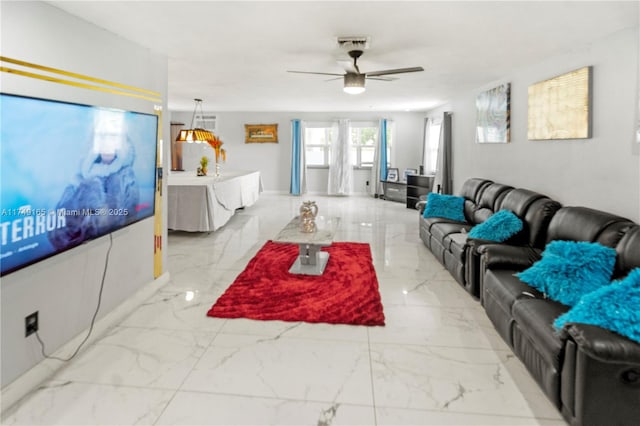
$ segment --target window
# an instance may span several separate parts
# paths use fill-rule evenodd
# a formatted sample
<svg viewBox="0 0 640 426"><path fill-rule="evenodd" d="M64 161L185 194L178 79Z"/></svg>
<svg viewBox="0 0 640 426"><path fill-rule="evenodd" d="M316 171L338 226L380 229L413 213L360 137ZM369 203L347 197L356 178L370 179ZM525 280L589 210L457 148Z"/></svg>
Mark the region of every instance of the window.
<svg viewBox="0 0 640 426"><path fill-rule="evenodd" d="M331 142L337 132L337 128L333 127L331 123L305 123L304 135L306 148L305 152L306 156L306 164L309 166L328 166L329 164Z"/></svg>
<svg viewBox="0 0 640 426"><path fill-rule="evenodd" d="M375 154L375 148L378 138L378 122L352 122L350 127L352 152L352 163L354 167L365 168L372 168ZM387 121L387 160L389 166L390 158L393 136L393 122Z"/></svg>
<svg viewBox="0 0 640 426"><path fill-rule="evenodd" d="M304 129L306 164L311 167L328 167L330 162L331 144L337 137L338 127L329 122L307 122ZM352 165L357 168L372 168L375 154L375 148L378 137L378 123L369 121L352 121L350 125L350 141L352 156ZM390 164L390 157L393 135L393 122L387 121L387 154L388 164Z"/></svg>

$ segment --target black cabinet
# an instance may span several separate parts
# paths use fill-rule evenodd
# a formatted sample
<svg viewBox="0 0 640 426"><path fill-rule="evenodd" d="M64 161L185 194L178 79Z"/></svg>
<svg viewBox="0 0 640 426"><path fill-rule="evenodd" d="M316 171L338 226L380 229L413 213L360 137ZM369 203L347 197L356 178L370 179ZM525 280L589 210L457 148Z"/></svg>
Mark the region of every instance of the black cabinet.
<svg viewBox="0 0 640 426"><path fill-rule="evenodd" d="M383 198L386 200L399 202L404 203L406 202L407 187L406 183L402 182L382 181L383 189Z"/></svg>
<svg viewBox="0 0 640 426"><path fill-rule="evenodd" d="M417 202L420 201L420 197L425 195L432 191L434 176L432 175L428 176L418 175L407 175L406 198L406 207L409 208L414 209Z"/></svg>

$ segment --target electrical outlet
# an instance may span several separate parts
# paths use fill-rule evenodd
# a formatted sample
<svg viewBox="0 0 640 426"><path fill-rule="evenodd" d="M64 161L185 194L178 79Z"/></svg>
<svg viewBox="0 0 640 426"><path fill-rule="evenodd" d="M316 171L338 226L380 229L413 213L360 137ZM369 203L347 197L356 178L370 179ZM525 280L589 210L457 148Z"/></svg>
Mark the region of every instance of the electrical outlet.
<svg viewBox="0 0 640 426"><path fill-rule="evenodd" d="M369 186L369 182L367 179L366 184L366 186Z"/></svg>
<svg viewBox="0 0 640 426"><path fill-rule="evenodd" d="M26 337L38 331L38 311L35 312L25 317L25 337Z"/></svg>

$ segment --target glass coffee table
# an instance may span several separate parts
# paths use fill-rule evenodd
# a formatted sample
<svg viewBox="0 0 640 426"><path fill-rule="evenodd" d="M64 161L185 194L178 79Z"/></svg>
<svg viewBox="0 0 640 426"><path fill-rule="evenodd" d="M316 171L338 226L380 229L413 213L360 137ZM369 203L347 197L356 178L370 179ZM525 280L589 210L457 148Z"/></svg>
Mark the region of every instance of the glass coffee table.
<svg viewBox="0 0 640 426"><path fill-rule="evenodd" d="M273 241L281 243L293 243L299 245L299 255L289 270L291 274L322 275L329 259L329 253L321 251L321 247L332 245L333 240L340 218L319 216L315 219L317 231L312 233L305 233L300 230L300 221L299 216L296 216L282 229Z"/></svg>

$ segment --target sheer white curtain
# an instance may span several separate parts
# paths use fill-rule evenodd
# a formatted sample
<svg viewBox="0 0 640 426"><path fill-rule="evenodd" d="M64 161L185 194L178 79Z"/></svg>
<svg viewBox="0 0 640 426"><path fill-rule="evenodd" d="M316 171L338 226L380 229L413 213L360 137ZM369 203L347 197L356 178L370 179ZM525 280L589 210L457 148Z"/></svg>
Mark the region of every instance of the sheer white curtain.
<svg viewBox="0 0 640 426"><path fill-rule="evenodd" d="M442 124L440 128L440 133L438 149L436 172L432 191L444 194L451 194L453 189L452 186L452 134L451 130L452 114L451 112L445 112L443 115Z"/></svg>
<svg viewBox="0 0 640 426"><path fill-rule="evenodd" d="M423 151L423 174L428 175L436 174L438 154L438 150L440 139L440 131L442 122L442 118L427 117L425 120L424 136Z"/></svg>
<svg viewBox="0 0 640 426"><path fill-rule="evenodd" d="M351 193L353 189L353 167L351 159L350 132L350 121L347 119L340 119L335 125L338 131L333 133L337 135L331 143L331 156L329 165L328 190L328 195L347 195Z"/></svg>

